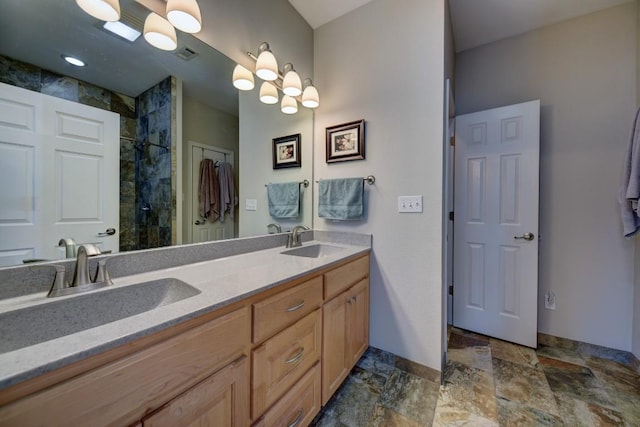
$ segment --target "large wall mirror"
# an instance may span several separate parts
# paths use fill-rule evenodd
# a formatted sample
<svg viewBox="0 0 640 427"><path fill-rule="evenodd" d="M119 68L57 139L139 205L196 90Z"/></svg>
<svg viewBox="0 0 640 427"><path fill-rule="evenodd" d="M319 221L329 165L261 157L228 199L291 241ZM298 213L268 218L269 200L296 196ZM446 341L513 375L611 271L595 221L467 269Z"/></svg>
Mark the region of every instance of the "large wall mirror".
<svg viewBox="0 0 640 427"><path fill-rule="evenodd" d="M0 184L0 206L12 206L0 211L0 267L31 261L61 259L70 254L58 240L71 237L77 243L96 243L104 249L122 252L177 244L267 234L271 223L278 223L284 231L298 224L312 225L312 146L313 112L302 108L293 116L283 115L277 105L265 105L257 101L260 80L253 91L240 93L232 86L231 77L235 63L195 37L178 31L178 48L172 52L161 51L149 45L142 37L131 43L105 30L102 22L86 14L71 0L22 1L12 0L5 3L0 19L2 38L0 45L0 82L74 103L120 114L115 144L120 144L117 159L118 177L99 184L105 189L117 189L115 202L104 201L99 191L73 197L73 204L55 200L50 207L33 194L66 193L59 188L67 179L73 192L83 187L74 183L87 181L70 172L73 161L63 161L54 156L55 167L44 168L40 173L25 167L5 167ZM201 217L198 190L200 183L200 165L203 159L212 159L216 167L223 163L231 164L238 204L220 220L213 222ZM301 188L300 217L281 220L269 217L266 184L305 180L311 185ZM275 170L272 161L273 139L301 133L301 167ZM0 157L7 163L25 160L38 170L39 153L32 156L8 131L0 130ZM120 0L123 21L140 30L149 11L135 0ZM38 230L44 250L36 250L18 241L33 239L32 222L49 211L54 212L54 230ZM101 223L87 238L73 227L75 223ZM116 223L102 222L102 207L111 208L116 204ZM64 62L63 55L75 55L86 62L86 67L75 67ZM22 175L33 173L26 186ZM117 246L108 246L109 239L117 239ZM0 115L12 114L9 110L0 108ZM71 110L66 117L82 117ZM83 212L72 212L75 205ZM95 212L86 206L97 206ZM31 215L22 211L33 209ZM55 228L64 222L66 227ZM7 121L0 117L0 125Z"/></svg>

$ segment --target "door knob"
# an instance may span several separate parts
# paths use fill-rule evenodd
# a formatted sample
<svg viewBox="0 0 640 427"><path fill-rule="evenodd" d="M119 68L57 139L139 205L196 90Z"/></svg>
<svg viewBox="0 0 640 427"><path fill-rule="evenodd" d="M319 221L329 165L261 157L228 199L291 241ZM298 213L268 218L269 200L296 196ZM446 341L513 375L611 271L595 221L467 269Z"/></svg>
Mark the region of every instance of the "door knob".
<svg viewBox="0 0 640 427"><path fill-rule="evenodd" d="M197 219L199 220L196 220L194 224L197 225L202 225L206 223L206 221L204 220Z"/></svg>
<svg viewBox="0 0 640 427"><path fill-rule="evenodd" d="M535 236L534 234L529 232L525 232L522 236L514 236L514 239L523 239L529 241L530 241L534 240Z"/></svg>
<svg viewBox="0 0 640 427"><path fill-rule="evenodd" d="M100 237L110 236L115 234L116 233L116 229L114 228L108 228L105 232L101 232L97 234Z"/></svg>

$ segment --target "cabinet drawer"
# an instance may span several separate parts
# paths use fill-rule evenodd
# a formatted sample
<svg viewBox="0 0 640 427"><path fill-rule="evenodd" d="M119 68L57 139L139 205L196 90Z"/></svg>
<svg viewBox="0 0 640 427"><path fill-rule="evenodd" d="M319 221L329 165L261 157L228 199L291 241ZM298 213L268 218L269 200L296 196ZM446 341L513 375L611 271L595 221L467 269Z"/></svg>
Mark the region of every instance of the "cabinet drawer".
<svg viewBox="0 0 640 427"><path fill-rule="evenodd" d="M319 360L321 352L322 332L322 321L321 310L318 309L283 331L268 340L252 352L252 419L256 419L270 406L295 384L305 372Z"/></svg>
<svg viewBox="0 0 640 427"><path fill-rule="evenodd" d="M327 300L339 294L360 280L368 276L369 272L369 256L365 256L328 272L324 274L324 299Z"/></svg>
<svg viewBox="0 0 640 427"><path fill-rule="evenodd" d="M321 374L320 363L318 363L310 370L269 410L266 413L253 427L308 426L319 411L321 406Z"/></svg>
<svg viewBox="0 0 640 427"><path fill-rule="evenodd" d="M253 305L253 342L258 343L272 335L274 333L295 322L317 308L322 304L322 275L265 299Z"/></svg>
<svg viewBox="0 0 640 427"><path fill-rule="evenodd" d="M248 307L244 307L138 352L3 407L0 413L0 426L53 425L93 426L102 425L128 425L140 419L148 412L159 407L220 368L228 364L243 354L248 346L250 335L250 313Z"/></svg>

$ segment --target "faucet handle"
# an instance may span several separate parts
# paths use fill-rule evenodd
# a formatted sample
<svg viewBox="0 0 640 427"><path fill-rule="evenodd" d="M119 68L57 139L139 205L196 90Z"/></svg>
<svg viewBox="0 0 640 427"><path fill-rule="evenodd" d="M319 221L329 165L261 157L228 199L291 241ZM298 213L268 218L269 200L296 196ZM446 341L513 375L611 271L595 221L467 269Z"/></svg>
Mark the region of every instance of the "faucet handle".
<svg viewBox="0 0 640 427"><path fill-rule="evenodd" d="M64 289L69 287L65 280L65 267L62 265L53 265L56 271L55 274L54 281L46 297L51 297L58 296L60 292Z"/></svg>
<svg viewBox="0 0 640 427"><path fill-rule="evenodd" d="M98 266L95 278L94 283L97 283L104 282L109 285L112 285L113 283L111 280L106 264L107 260L103 259L98 261Z"/></svg>

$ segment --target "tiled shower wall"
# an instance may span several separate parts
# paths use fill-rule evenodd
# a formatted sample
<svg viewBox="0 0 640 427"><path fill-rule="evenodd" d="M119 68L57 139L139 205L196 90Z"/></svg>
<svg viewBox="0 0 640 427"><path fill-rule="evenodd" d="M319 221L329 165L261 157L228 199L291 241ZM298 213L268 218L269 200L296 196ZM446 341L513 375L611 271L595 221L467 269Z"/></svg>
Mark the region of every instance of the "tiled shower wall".
<svg viewBox="0 0 640 427"><path fill-rule="evenodd" d="M170 245L175 241L175 178L175 168L171 159L175 157L175 125L176 96L175 79L170 77L145 92L135 99L109 90L0 55L0 82L113 112L120 114L120 136L153 142L171 147L169 151L151 146L144 146L120 139L120 251L124 251ZM140 214L145 202L152 205L152 214Z"/></svg>

